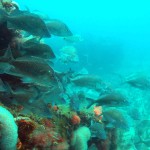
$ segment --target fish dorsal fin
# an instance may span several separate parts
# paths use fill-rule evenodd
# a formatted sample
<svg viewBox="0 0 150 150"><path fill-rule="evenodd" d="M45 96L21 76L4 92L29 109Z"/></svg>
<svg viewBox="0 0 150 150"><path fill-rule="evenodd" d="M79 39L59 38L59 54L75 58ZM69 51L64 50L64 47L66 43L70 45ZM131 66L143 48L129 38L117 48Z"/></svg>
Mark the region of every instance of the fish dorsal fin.
<svg viewBox="0 0 150 150"><path fill-rule="evenodd" d="M93 99L85 97L87 98L85 99L89 101L89 103L86 107L86 109L88 109L93 105L95 101Z"/></svg>

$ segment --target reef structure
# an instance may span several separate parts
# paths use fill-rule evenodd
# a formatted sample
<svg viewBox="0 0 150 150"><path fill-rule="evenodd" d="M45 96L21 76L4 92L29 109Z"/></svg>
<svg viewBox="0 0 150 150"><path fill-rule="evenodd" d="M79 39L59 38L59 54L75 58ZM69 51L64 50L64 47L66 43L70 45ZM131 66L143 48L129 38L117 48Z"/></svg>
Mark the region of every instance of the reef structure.
<svg viewBox="0 0 150 150"><path fill-rule="evenodd" d="M0 106L0 136L1 134L0 139L0 149L3 150L15 150L16 148L16 146L18 138L18 128L14 120L14 118L12 114L6 109L4 107Z"/></svg>

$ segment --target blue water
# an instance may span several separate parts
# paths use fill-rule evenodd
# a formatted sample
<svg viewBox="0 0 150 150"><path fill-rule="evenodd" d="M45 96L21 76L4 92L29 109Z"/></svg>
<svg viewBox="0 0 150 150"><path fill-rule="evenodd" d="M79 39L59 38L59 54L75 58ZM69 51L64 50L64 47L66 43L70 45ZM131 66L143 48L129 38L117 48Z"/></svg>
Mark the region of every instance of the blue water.
<svg viewBox="0 0 150 150"><path fill-rule="evenodd" d="M74 1L64 0L65 1L58 0L47 2L40 1L35 0L31 1L28 0L23 2L23 1L18 0L21 9L25 9L25 5L31 10L39 10L44 13L49 15L51 19L52 18L56 18L61 20L65 22L69 27L74 34L80 34L84 40L84 41L77 44L80 60L84 60L87 55L88 57L88 64L85 66L92 72L96 72L107 71L105 72L115 71L120 68L124 67L124 71L130 68L133 68L131 70L147 69L149 66L149 51L150 47L149 43L150 37L150 28L149 30L150 22L150 12L149 7L150 3L148 0L140 1L128 1L121 1L117 0L113 1L110 0L104 1L95 0L91 1L82 1L82 2L78 0ZM87 61L85 59L84 63ZM96 66L97 71L95 69Z"/></svg>

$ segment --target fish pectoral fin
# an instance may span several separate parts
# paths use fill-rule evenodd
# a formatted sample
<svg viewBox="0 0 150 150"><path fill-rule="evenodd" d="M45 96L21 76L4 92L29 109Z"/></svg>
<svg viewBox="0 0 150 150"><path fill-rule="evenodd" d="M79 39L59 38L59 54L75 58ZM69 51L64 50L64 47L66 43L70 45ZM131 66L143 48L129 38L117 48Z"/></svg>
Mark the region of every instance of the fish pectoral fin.
<svg viewBox="0 0 150 150"><path fill-rule="evenodd" d="M87 101L88 99L89 103L86 108L88 109L89 108L94 104L94 100L90 98L86 98Z"/></svg>

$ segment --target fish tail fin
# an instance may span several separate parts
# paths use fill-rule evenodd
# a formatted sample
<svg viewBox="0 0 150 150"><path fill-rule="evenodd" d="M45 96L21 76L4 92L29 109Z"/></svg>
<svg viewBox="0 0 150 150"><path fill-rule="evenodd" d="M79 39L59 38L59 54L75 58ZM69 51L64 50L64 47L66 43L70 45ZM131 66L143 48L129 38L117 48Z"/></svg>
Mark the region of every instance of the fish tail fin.
<svg viewBox="0 0 150 150"><path fill-rule="evenodd" d="M88 109L94 104L94 100L90 98L86 98L87 101L88 99L89 103L86 108L87 109Z"/></svg>

